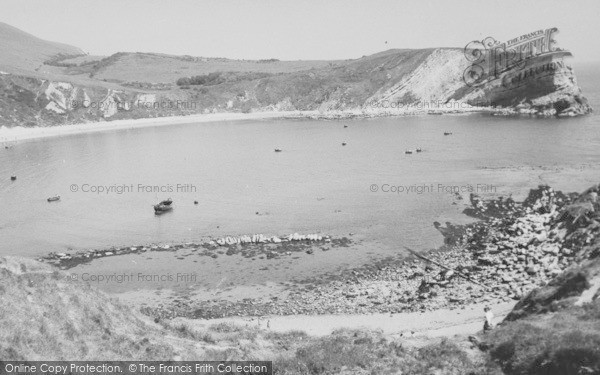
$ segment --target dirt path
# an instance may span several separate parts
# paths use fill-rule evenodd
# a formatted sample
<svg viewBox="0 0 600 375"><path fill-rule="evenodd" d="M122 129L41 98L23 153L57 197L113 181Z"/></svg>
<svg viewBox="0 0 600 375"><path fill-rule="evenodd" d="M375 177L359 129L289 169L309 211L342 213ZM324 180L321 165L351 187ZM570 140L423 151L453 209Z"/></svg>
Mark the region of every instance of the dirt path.
<svg viewBox="0 0 600 375"><path fill-rule="evenodd" d="M245 326L253 326L278 332L285 332L293 330L299 330L315 336L322 336L330 334L335 330L342 328L360 328L374 330L380 330L387 334L408 337L422 337L427 338L468 334L473 334L481 330L483 326L483 309L487 304L474 304L461 309L451 310L443 309L421 313L417 313L353 315L300 315L274 316L258 318L236 317L206 320L200 324L207 326L224 322ZM496 322L500 322L510 311L514 306L516 302L505 302L497 304L489 304L496 317Z"/></svg>

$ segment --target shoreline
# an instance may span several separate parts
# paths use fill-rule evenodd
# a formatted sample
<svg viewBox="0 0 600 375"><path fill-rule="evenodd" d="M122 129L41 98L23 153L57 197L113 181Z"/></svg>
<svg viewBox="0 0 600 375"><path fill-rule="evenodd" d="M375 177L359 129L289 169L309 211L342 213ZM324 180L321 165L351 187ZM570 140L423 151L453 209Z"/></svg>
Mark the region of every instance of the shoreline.
<svg viewBox="0 0 600 375"><path fill-rule="evenodd" d="M79 134L84 134L107 131L131 129L195 123L210 123L217 122L280 119L303 119L326 120L338 120L360 118L393 117L428 115L469 114L476 113L499 113L508 114L505 109L504 111L486 107L473 107L460 109L439 107L415 110L406 110L402 109L392 110L387 109L377 110L373 109L367 110L362 109L321 112L317 110L309 111L261 111L248 113L228 112L176 116L113 120L44 127L12 127L0 126L0 143L7 142L16 142Z"/></svg>
<svg viewBox="0 0 600 375"><path fill-rule="evenodd" d="M257 120L280 118L303 118L313 112L289 111L291 112L258 112L245 114L243 113L228 113L200 114L180 116L149 118L115 120L100 122L95 122L81 123L69 125L62 125L47 127L33 127L29 128L19 127L8 128L4 126L0 126L0 142L7 142L22 141L78 134L84 134L107 131L143 128L194 123L200 123L230 121Z"/></svg>
<svg viewBox="0 0 600 375"><path fill-rule="evenodd" d="M527 198L521 203L501 198L482 200L476 195L471 196L471 206L465 209L464 214L481 220L465 225L433 224L445 237L445 245L436 249L417 253L407 248L413 254L384 259L358 267L296 281L283 293L240 300L221 298L207 300L200 295L184 293L147 305L146 301L138 306L144 314L159 319L185 318L198 319L226 318L236 316L249 317L315 315L425 313L442 309L459 310L474 304L497 304L518 300L535 288L544 285L569 267L578 258L573 249L578 245L568 235L572 229L567 214L579 199L588 199L589 193L567 195L546 186L531 190ZM246 244L224 244L207 250L205 256L220 252L245 252ZM317 241L313 244L307 243L297 250L319 257L321 244ZM272 254L283 253L290 249L269 248Z"/></svg>

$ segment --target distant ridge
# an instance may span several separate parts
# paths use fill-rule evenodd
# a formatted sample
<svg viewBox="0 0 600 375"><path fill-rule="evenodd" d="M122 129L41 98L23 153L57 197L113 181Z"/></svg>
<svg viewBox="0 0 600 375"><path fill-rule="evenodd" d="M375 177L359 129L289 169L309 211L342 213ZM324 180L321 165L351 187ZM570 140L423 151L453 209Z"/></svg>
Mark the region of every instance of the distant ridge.
<svg viewBox="0 0 600 375"><path fill-rule="evenodd" d="M11 67L30 70L36 69L46 61L58 55L82 55L85 53L79 48L61 43L47 41L34 36L7 24L0 22L0 67L9 68Z"/></svg>

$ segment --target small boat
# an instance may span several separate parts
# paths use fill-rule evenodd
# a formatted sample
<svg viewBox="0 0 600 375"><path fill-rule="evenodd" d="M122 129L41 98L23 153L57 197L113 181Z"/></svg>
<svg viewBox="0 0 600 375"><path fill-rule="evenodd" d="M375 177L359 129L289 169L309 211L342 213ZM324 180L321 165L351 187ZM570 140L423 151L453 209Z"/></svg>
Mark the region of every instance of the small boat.
<svg viewBox="0 0 600 375"><path fill-rule="evenodd" d="M452 132L444 132L444 134L445 136L452 135Z"/></svg>
<svg viewBox="0 0 600 375"><path fill-rule="evenodd" d="M157 204L153 206L154 208L155 214L159 215L165 212L172 210L173 207L171 206L173 202L171 198L166 199L168 200L164 200Z"/></svg>
<svg viewBox="0 0 600 375"><path fill-rule="evenodd" d="M199 202L196 200L194 202L195 205L198 205Z"/></svg>
<svg viewBox="0 0 600 375"><path fill-rule="evenodd" d="M416 151L418 153L422 152L422 149L421 148L417 148Z"/></svg>
<svg viewBox="0 0 600 375"><path fill-rule="evenodd" d="M342 146L346 146L348 144L346 142L342 142Z"/></svg>
<svg viewBox="0 0 600 375"><path fill-rule="evenodd" d="M282 152L282 149L277 148L276 147L274 151L277 152Z"/></svg>
<svg viewBox="0 0 600 375"><path fill-rule="evenodd" d="M13 175L12 177L11 175L11 181L15 181L17 178L17 177Z"/></svg>
<svg viewBox="0 0 600 375"><path fill-rule="evenodd" d="M344 128L347 128L348 126L349 125L344 125Z"/></svg>
<svg viewBox="0 0 600 375"><path fill-rule="evenodd" d="M154 210L156 215L160 215L161 214L169 211L173 209L173 207L169 205L159 204L155 205L154 206Z"/></svg>
<svg viewBox="0 0 600 375"><path fill-rule="evenodd" d="M411 150L407 150L406 149L405 154L411 154L414 152Z"/></svg>
<svg viewBox="0 0 600 375"><path fill-rule="evenodd" d="M173 202L171 198L166 199L168 200L164 200L159 203L159 205L161 205L170 206Z"/></svg>
<svg viewBox="0 0 600 375"><path fill-rule="evenodd" d="M50 202L58 201L60 200L60 196L58 195L57 195L47 198L47 201Z"/></svg>

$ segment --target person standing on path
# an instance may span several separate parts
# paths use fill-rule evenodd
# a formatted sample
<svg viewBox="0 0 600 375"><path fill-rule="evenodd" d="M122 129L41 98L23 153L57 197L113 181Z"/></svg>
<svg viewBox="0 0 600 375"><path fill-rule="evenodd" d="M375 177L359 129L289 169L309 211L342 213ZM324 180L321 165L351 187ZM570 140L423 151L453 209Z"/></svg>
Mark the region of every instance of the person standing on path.
<svg viewBox="0 0 600 375"><path fill-rule="evenodd" d="M494 314L488 306L487 305L484 309L485 314L484 331L485 332L492 330L495 326L494 321L493 323L494 318Z"/></svg>

